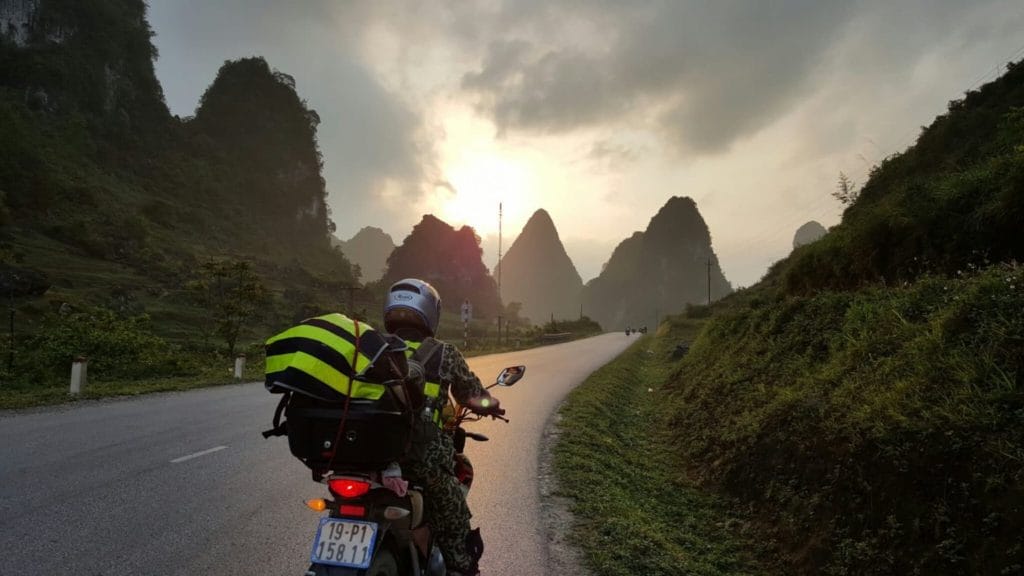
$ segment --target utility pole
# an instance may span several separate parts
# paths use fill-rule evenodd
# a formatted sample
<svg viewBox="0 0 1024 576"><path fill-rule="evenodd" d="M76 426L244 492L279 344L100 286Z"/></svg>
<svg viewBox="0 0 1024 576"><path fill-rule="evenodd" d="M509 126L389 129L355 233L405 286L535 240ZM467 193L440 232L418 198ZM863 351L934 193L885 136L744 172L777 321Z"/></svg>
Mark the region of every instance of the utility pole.
<svg viewBox="0 0 1024 576"><path fill-rule="evenodd" d="M502 278L502 234L503 212L503 203L499 201L499 227L498 250L497 277L497 287L499 298L499 305L501 309L498 316L498 345L500 346L502 342L502 313L504 305L501 292Z"/></svg>

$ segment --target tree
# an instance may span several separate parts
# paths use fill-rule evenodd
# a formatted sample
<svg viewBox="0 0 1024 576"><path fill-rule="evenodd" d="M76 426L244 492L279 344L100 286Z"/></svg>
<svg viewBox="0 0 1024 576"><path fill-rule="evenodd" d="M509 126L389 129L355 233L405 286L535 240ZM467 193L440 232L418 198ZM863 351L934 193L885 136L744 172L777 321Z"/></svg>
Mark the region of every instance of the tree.
<svg viewBox="0 0 1024 576"><path fill-rule="evenodd" d="M845 206L849 206L855 202L859 196L859 192L854 181L849 178L845 173L840 172L836 190L832 191L832 196Z"/></svg>
<svg viewBox="0 0 1024 576"><path fill-rule="evenodd" d="M517 328L530 326L530 318L525 318L520 316L523 306L522 302L510 302L504 306L504 313L503 315L509 328Z"/></svg>
<svg viewBox="0 0 1024 576"><path fill-rule="evenodd" d="M258 317L267 299L267 292L260 279L248 261L219 260L206 262L199 269L199 277L188 284L188 288L198 304L208 311L210 320L213 325L213 332L223 340L230 355L234 356L238 338L244 325Z"/></svg>

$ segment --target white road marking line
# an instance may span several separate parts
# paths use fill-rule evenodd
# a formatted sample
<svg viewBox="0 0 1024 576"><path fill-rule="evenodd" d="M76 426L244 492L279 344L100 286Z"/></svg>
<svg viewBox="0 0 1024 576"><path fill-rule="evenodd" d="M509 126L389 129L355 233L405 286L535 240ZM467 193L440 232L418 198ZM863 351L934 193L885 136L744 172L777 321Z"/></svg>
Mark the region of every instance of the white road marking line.
<svg viewBox="0 0 1024 576"><path fill-rule="evenodd" d="M213 453L223 450L228 446L222 445L198 452L177 458L169 461L172 463L179 463L196 458Z"/></svg>

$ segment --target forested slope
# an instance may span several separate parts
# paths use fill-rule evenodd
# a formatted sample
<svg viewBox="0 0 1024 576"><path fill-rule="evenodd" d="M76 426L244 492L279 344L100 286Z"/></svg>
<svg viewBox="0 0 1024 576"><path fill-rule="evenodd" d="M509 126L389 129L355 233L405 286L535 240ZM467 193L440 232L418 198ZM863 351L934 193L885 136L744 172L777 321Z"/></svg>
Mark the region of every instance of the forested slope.
<svg viewBox="0 0 1024 576"><path fill-rule="evenodd" d="M775 266L762 282L717 304L707 325L669 379L674 408L673 435L691 476L736 498L776 546L787 574L1018 574L1024 562L1024 266L1024 64L1011 65L1003 77L956 101L922 133L914 146L878 165L838 225L819 241L801 247ZM678 338L676 325L662 325L662 338Z"/></svg>
<svg viewBox="0 0 1024 576"><path fill-rule="evenodd" d="M16 308L13 369L3 362L3 380L30 387L64 379L72 354L97 357L96 378L163 373L188 373L193 358L223 346L215 319L223 310L213 313L194 288L209 282L210 264L241 272L262 287L255 313L243 315L241 343L260 341L267 331L304 315L349 304L347 287L354 281L348 261L329 245L330 223L316 134L319 117L299 98L293 78L272 69L261 57L226 62L201 99L195 117L180 119L169 114L153 70L154 51L143 0L27 0L11 4L17 24L0 31L0 288ZM5 360L12 341L6 333L0 344ZM110 340L123 331L121 342Z"/></svg>

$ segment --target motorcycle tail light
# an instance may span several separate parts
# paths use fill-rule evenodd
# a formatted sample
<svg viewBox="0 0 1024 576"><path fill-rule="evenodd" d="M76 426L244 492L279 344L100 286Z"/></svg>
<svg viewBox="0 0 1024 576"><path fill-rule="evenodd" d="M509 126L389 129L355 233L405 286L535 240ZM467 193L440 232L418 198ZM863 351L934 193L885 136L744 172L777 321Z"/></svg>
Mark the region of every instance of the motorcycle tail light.
<svg viewBox="0 0 1024 576"><path fill-rule="evenodd" d="M360 497L368 493L371 487L371 483L362 480L350 478L333 478L328 481L328 486L331 493L343 499L351 499Z"/></svg>
<svg viewBox="0 0 1024 576"><path fill-rule="evenodd" d="M344 516L353 517L366 517L366 509L364 506L352 505L348 505L344 504L339 506L339 511L340 515Z"/></svg>

